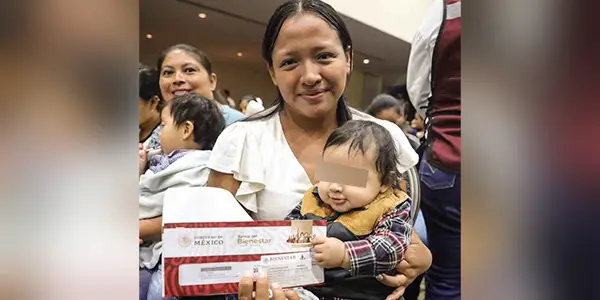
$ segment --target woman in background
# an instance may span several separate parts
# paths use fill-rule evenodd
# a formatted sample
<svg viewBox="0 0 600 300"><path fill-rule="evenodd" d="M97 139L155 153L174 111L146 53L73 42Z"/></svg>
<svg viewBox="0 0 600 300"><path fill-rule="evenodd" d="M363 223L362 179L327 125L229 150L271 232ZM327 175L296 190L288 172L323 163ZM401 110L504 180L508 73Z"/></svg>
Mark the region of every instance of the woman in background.
<svg viewBox="0 0 600 300"><path fill-rule="evenodd" d="M144 149L156 149L160 147L158 140L158 133L161 129L160 113L164 105L164 102L161 98L161 92L158 83L158 72L144 65L140 64L139 69L139 91L138 108L139 130L139 143L142 144Z"/></svg>
<svg viewBox="0 0 600 300"><path fill-rule="evenodd" d="M402 109L400 102L394 97L390 95L386 94L380 94L375 97L365 112L379 119L386 120L396 124L405 132L410 132L410 126L407 121Z"/></svg>
<svg viewBox="0 0 600 300"><path fill-rule="evenodd" d="M185 44L179 44L167 48L161 55L158 60L157 69L160 70L159 83L160 88L163 99L168 102L175 96L193 92L199 94L212 100L219 108L225 119L227 126L246 117L245 115L228 106L223 104L226 100L222 104L217 100L215 91L217 84L217 76L212 70L212 64L208 56L203 52L193 46Z"/></svg>

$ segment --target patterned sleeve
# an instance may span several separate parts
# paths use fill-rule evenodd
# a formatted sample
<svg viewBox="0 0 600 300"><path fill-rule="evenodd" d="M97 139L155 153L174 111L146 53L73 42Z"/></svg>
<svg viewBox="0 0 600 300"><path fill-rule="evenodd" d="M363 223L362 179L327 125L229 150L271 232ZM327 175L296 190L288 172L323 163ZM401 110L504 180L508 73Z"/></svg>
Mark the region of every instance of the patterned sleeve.
<svg viewBox="0 0 600 300"><path fill-rule="evenodd" d="M286 220L296 220L303 219L302 215L301 214L302 202L300 202L288 215L285 219Z"/></svg>
<svg viewBox="0 0 600 300"><path fill-rule="evenodd" d="M410 242L411 232L410 218L411 208L411 200L406 200L394 209L383 216L372 233L365 239L358 241L345 242L350 258L350 273L354 276L376 276L383 273L389 273L394 270L404 257L404 254Z"/></svg>

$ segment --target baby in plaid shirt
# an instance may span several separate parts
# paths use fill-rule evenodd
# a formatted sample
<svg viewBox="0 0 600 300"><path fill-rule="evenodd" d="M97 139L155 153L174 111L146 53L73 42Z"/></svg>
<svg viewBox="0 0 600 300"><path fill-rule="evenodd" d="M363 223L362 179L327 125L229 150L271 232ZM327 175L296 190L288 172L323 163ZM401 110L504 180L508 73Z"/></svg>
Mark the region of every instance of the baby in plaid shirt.
<svg viewBox="0 0 600 300"><path fill-rule="evenodd" d="M395 274L395 269L402 259L410 242L411 230L411 201L407 195L397 187L400 175L397 169L398 159L398 152L391 135L383 126L370 121L351 120L335 130L326 141L322 159L328 170L323 173L318 168L316 176L321 181L306 192L302 202L288 215L287 219L304 219L327 220L327 237L317 237L312 241L315 261L325 269L325 285L306 288L321 299L384 299L394 290L378 282L375 277L381 274ZM344 174L334 175L336 167L351 173L353 169L366 176L366 182L351 183Z"/></svg>

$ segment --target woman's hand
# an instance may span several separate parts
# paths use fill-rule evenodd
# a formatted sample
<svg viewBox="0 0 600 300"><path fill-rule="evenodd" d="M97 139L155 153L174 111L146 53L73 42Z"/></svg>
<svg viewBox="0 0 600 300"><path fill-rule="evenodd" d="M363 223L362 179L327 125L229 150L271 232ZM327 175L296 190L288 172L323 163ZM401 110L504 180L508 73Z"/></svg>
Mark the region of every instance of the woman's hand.
<svg viewBox="0 0 600 300"><path fill-rule="evenodd" d="M430 251L422 242L415 230L413 230L412 235L411 242L405 254L404 258L397 267L398 274L395 276L389 276L384 274L377 277L379 281L388 286L397 287L395 291L386 298L386 300L397 300L403 295L406 288L411 283L420 275L424 273L431 266L432 260L432 256Z"/></svg>
<svg viewBox="0 0 600 300"><path fill-rule="evenodd" d="M300 300L299 296L292 290L282 290L279 286L274 283L271 286L271 290L269 289L269 285L267 277L265 274L261 274L256 281L256 290L254 290L254 281L252 275L245 275L240 281L238 294L239 300L270 300L268 299L277 300ZM271 297L269 296L271 291Z"/></svg>

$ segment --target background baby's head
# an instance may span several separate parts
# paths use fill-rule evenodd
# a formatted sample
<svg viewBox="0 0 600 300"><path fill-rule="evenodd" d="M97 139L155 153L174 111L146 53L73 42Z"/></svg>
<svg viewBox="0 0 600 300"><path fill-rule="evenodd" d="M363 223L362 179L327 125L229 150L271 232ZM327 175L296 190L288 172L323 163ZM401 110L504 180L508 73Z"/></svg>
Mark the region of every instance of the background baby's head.
<svg viewBox="0 0 600 300"><path fill-rule="evenodd" d="M225 121L219 109L212 101L205 97L194 93L191 93L174 97L162 111L161 116L161 120L164 127L159 133L161 144L162 152L168 154L175 150L184 149L212 150L217 138L225 127Z"/></svg>
<svg viewBox="0 0 600 300"><path fill-rule="evenodd" d="M367 171L366 182L352 185L337 181L333 178L322 180L317 184L320 198L338 212L346 212L352 209L366 206L372 202L379 194L392 186L399 179L398 164L398 152L393 139L389 131L379 124L369 121L353 120L347 122L342 126L333 131L326 142L323 153L323 163L329 166L340 166L353 168L358 172Z"/></svg>

